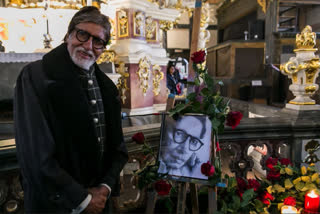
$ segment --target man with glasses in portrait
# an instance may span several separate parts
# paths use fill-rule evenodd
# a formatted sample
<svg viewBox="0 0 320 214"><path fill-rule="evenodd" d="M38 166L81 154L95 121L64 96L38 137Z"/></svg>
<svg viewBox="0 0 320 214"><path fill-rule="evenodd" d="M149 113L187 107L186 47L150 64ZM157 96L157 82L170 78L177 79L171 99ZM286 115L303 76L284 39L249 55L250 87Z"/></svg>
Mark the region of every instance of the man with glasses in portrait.
<svg viewBox="0 0 320 214"><path fill-rule="evenodd" d="M158 172L162 174L166 174L178 176L206 179L207 177L201 174L201 169L200 171L201 164L206 162L210 159L211 131L211 121L205 116L181 116L175 121L171 118L167 119L166 122L163 138L160 145L160 149L159 158L160 164Z"/></svg>
<svg viewBox="0 0 320 214"><path fill-rule="evenodd" d="M24 192L24 204L26 213L111 213L109 195L117 195L119 191L119 175L128 158L127 151L124 143L121 122L121 107L117 88L114 84L99 68L95 62L105 49L110 37L110 25L109 18L101 13L96 7L89 6L81 9L73 16L63 43L45 55L42 60L28 64L22 71L17 80L15 92L14 109L14 115L17 155L21 171L22 184Z"/></svg>

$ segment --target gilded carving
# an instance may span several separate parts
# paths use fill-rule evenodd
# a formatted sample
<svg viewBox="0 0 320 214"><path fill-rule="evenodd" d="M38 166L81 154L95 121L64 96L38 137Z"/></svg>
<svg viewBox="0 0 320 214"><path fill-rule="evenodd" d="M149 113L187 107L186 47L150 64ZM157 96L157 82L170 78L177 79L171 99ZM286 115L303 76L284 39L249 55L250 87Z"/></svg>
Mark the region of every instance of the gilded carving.
<svg viewBox="0 0 320 214"><path fill-rule="evenodd" d="M113 63L115 58L115 52L111 50L105 50L100 56L97 60L97 62L96 60L97 64L100 64L106 62L108 63L109 62Z"/></svg>
<svg viewBox="0 0 320 214"><path fill-rule="evenodd" d="M149 17L146 18L146 37L148 41L156 41L157 39L157 23L156 21L152 19L153 18L149 16Z"/></svg>
<svg viewBox="0 0 320 214"><path fill-rule="evenodd" d="M145 25L145 17L144 13L140 12L136 12L134 16L134 36L140 36L144 37L145 35L145 29L144 31Z"/></svg>
<svg viewBox="0 0 320 214"><path fill-rule="evenodd" d="M289 101L290 104L301 105L314 105L315 104L315 100L314 102L301 102Z"/></svg>
<svg viewBox="0 0 320 214"><path fill-rule="evenodd" d="M148 80L149 80L150 70L150 64L147 58L147 57L142 58L144 59L140 59L139 64L139 70L137 72L140 83L140 87L142 90L144 96L146 96L146 93L149 87Z"/></svg>
<svg viewBox="0 0 320 214"><path fill-rule="evenodd" d="M313 49L313 48L316 44L316 33L312 32L312 27L308 25L303 29L303 31L301 33L296 35L296 43L297 49Z"/></svg>
<svg viewBox="0 0 320 214"><path fill-rule="evenodd" d="M129 36L129 32L128 19L127 12L125 10L121 10L117 12L118 16L118 37L125 37Z"/></svg>
<svg viewBox="0 0 320 214"><path fill-rule="evenodd" d="M207 29L208 26L210 21L211 21L211 11L209 3L205 3L202 8L201 11L200 26L198 42L198 46L197 49L205 49L206 47L206 43L209 42L210 38L210 33Z"/></svg>
<svg viewBox="0 0 320 214"><path fill-rule="evenodd" d="M280 69L283 74L288 76L292 80L292 84L289 86L289 90L294 94L295 98L289 102L290 104L301 105L314 105L315 101L311 99L311 96L317 91L319 87L316 83L316 79L318 75L320 67L320 63L319 58L315 56L316 48L312 48L316 45L316 34L312 32L312 28L307 25L301 33L296 35L296 44L298 49L293 50L296 52L296 57L291 57L287 63L281 65Z"/></svg>
<svg viewBox="0 0 320 214"><path fill-rule="evenodd" d="M314 81L315 76L318 71L320 67L320 64L319 59L315 58L316 59L313 59L306 63L307 65L305 70L306 78L306 83L308 84L312 84Z"/></svg>
<svg viewBox="0 0 320 214"><path fill-rule="evenodd" d="M314 93L316 90L316 86L306 86L305 88L305 92L308 93Z"/></svg>
<svg viewBox="0 0 320 214"><path fill-rule="evenodd" d="M161 81L164 77L164 75L162 71L161 72L161 67L159 65L155 65L152 67L153 73L153 92L155 96L159 95L160 93L161 87L160 83Z"/></svg>
<svg viewBox="0 0 320 214"><path fill-rule="evenodd" d="M292 81L293 83L297 83L298 81L298 79L297 74L293 74L292 77Z"/></svg>
<svg viewBox="0 0 320 214"><path fill-rule="evenodd" d="M120 94L123 105L124 104L126 99L125 92L129 89L127 85L127 78L129 77L128 68L129 67L125 67L125 63L123 62L119 62L119 66L116 69L116 73L119 73L121 75L118 80L117 87L120 90Z"/></svg>
<svg viewBox="0 0 320 214"><path fill-rule="evenodd" d="M257 2L261 7L263 12L266 13L267 5L267 0L257 0Z"/></svg>
<svg viewBox="0 0 320 214"><path fill-rule="evenodd" d="M160 29L164 31L167 31L173 29L173 25L174 25L172 21L160 20L159 25L160 23Z"/></svg>

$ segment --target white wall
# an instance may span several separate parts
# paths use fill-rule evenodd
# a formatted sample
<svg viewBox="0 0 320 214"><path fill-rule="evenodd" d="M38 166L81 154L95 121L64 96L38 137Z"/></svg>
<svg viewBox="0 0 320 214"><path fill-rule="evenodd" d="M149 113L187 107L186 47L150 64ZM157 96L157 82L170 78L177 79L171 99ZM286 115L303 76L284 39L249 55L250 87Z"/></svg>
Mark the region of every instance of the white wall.
<svg viewBox="0 0 320 214"><path fill-rule="evenodd" d="M47 29L46 24L45 11L41 8L27 9L5 8L0 7L0 40L2 40L7 52L29 53L33 52L37 49L43 49L43 35ZM61 44L63 38L67 30L67 27L71 18L77 10L61 9L49 9L47 13L48 18L49 22L49 32L53 40L51 44L55 47Z"/></svg>

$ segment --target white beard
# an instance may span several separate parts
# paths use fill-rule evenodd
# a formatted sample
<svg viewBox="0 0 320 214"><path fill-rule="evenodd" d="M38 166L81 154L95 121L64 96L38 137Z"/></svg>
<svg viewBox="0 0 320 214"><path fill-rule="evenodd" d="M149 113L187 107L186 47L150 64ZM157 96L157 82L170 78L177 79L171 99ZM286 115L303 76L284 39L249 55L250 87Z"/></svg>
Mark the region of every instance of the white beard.
<svg viewBox="0 0 320 214"><path fill-rule="evenodd" d="M94 53L91 51L87 51L82 47L80 46L73 49L72 53L70 53L71 58L74 63L81 68L86 69L84 70L89 70L92 65L94 64L95 60ZM78 50L86 53L87 54L93 56L89 59L84 59L77 55Z"/></svg>

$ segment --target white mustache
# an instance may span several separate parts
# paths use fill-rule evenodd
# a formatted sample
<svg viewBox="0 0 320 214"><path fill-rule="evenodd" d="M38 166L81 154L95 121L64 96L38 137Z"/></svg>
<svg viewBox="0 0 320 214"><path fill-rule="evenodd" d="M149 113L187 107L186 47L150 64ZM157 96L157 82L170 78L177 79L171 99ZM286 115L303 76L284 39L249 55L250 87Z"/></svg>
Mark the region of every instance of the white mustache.
<svg viewBox="0 0 320 214"><path fill-rule="evenodd" d="M93 51L89 51L85 50L86 49L80 46L78 47L77 48L76 46L75 51L81 51L90 56L91 57L95 56L94 55Z"/></svg>

